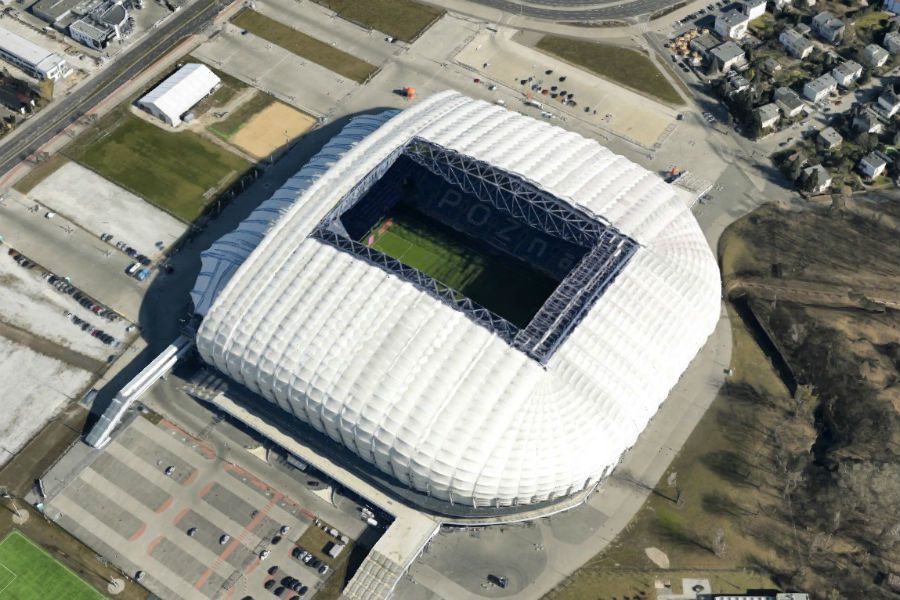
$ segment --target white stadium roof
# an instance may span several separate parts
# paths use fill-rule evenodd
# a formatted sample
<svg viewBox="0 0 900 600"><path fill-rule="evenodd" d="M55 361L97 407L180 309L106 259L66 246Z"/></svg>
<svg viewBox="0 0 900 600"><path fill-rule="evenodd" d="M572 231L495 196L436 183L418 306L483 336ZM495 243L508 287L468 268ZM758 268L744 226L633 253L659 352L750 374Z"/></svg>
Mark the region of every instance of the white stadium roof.
<svg viewBox="0 0 900 600"><path fill-rule="evenodd" d="M178 125L181 121L180 117L188 111L215 88L220 83L221 79L205 65L197 63L191 63L185 65L158 85L137 102L142 106L155 108L158 113L165 116L166 120L173 125Z"/></svg>
<svg viewBox="0 0 900 600"><path fill-rule="evenodd" d="M504 506L544 501L579 491L608 473L635 441L714 328L720 314L720 281L715 259L693 216L668 185L646 170L589 139L505 109L446 91L403 111L356 118L234 232L223 237L204 254L202 270L192 294L197 312L205 315L196 344L204 360L408 486L435 497L472 506ZM631 258L544 365L463 313L395 274L311 236L322 220L359 182L414 138L494 166L609 224L639 244Z"/></svg>

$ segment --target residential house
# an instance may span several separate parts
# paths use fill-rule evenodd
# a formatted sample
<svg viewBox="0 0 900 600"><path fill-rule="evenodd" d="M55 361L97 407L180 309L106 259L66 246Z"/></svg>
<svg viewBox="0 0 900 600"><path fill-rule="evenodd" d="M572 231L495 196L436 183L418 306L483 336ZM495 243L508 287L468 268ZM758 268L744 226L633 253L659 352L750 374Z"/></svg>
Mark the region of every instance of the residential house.
<svg viewBox="0 0 900 600"><path fill-rule="evenodd" d="M831 93L835 91L837 87L837 83L833 77L829 74L824 74L818 78L808 82L804 85L803 92L803 96L813 102L818 102L827 97Z"/></svg>
<svg viewBox="0 0 900 600"><path fill-rule="evenodd" d="M891 118L900 111L900 97L891 86L887 86L879 96L875 108L884 118Z"/></svg>
<svg viewBox="0 0 900 600"><path fill-rule="evenodd" d="M800 114L804 108L804 104L797 93L786 87L780 87L774 93L774 102L781 110L785 117L794 117Z"/></svg>
<svg viewBox="0 0 900 600"><path fill-rule="evenodd" d="M881 45L892 54L896 54L900 53L900 32L893 31L886 34Z"/></svg>
<svg viewBox="0 0 900 600"><path fill-rule="evenodd" d="M824 40L833 44L840 42L842 38L845 28L844 22L829 11L822 11L813 18L812 23L812 29Z"/></svg>
<svg viewBox="0 0 900 600"><path fill-rule="evenodd" d="M848 87L854 83L862 74L862 66L858 63L851 60L847 60L834 68L831 73L837 84L843 87Z"/></svg>
<svg viewBox="0 0 900 600"><path fill-rule="evenodd" d="M734 42L728 41L714 48L710 53L710 57L718 68L720 72L725 73L734 68L740 68L747 64L747 61L744 50Z"/></svg>
<svg viewBox="0 0 900 600"><path fill-rule="evenodd" d="M888 51L881 47L875 44L868 44L862 51L860 55L863 62L868 66L872 68L877 68L883 66L887 61L889 57Z"/></svg>
<svg viewBox="0 0 900 600"><path fill-rule="evenodd" d="M895 14L900 14L900 0L884 0L883 6L883 10L891 12Z"/></svg>
<svg viewBox="0 0 900 600"><path fill-rule="evenodd" d="M745 0L742 8L743 12L751 21L760 17L766 12L766 8L767 0Z"/></svg>
<svg viewBox="0 0 900 600"><path fill-rule="evenodd" d="M782 70L782 65L778 61L773 58L768 58L763 61L761 66L762 70L769 75L773 75L778 72Z"/></svg>
<svg viewBox="0 0 900 600"><path fill-rule="evenodd" d="M733 71L728 74L726 82L726 94L731 95L750 90L752 87L750 83L746 78L734 71Z"/></svg>
<svg viewBox="0 0 900 600"><path fill-rule="evenodd" d="M858 164L859 171L866 177L873 179L881 175L885 170L887 166L887 161L875 152L871 152L862 158Z"/></svg>
<svg viewBox="0 0 900 600"><path fill-rule="evenodd" d="M851 126L854 131L879 134L884 130L884 125L873 110L867 107L854 116Z"/></svg>
<svg viewBox="0 0 900 600"><path fill-rule="evenodd" d="M718 34L725 38L735 39L739 39L746 35L750 19L744 14L735 10L725 13L721 13L716 17L714 29Z"/></svg>
<svg viewBox="0 0 900 600"><path fill-rule="evenodd" d="M773 0L773 7L775 11L782 11L786 8L792 5L792 0Z"/></svg>
<svg viewBox="0 0 900 600"><path fill-rule="evenodd" d="M817 179L816 183L810 191L814 193L821 193L827 190L831 186L832 178L828 171L820 165L814 165L803 170L804 177L806 181L815 176Z"/></svg>
<svg viewBox="0 0 900 600"><path fill-rule="evenodd" d="M818 133L817 141L824 149L829 150L835 149L841 145L843 138L833 127L826 127Z"/></svg>
<svg viewBox="0 0 900 600"><path fill-rule="evenodd" d="M769 103L759 107L755 112L760 122L761 127L764 129L772 127L777 123L780 117L780 113L778 108L775 103Z"/></svg>
<svg viewBox="0 0 900 600"><path fill-rule="evenodd" d="M786 28L781 33L779 37L779 41L785 48L788 53L796 58L803 59L807 57L813 50L813 43L803 35L791 28Z"/></svg>

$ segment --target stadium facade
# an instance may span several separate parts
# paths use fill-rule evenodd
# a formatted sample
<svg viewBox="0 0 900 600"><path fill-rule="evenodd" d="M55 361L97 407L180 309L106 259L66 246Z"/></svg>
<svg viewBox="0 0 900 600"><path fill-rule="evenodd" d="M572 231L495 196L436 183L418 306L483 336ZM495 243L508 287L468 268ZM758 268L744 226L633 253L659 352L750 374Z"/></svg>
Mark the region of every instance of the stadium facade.
<svg viewBox="0 0 900 600"><path fill-rule="evenodd" d="M410 488L439 500L476 507L501 507L546 502L583 490L608 474L641 433L714 328L720 313L720 281L715 258L694 218L670 187L655 175L589 139L488 103L445 91L409 109L353 118L316 156L237 228L206 251L192 296L196 312L203 317L196 340L204 361ZM487 254L509 258L533 270L526 281L553 281L532 312L514 314L496 300L503 288L482 297L453 288L399 253L373 244L374 233L386 229L384 217L402 198L410 197L422 215L482 243Z"/></svg>

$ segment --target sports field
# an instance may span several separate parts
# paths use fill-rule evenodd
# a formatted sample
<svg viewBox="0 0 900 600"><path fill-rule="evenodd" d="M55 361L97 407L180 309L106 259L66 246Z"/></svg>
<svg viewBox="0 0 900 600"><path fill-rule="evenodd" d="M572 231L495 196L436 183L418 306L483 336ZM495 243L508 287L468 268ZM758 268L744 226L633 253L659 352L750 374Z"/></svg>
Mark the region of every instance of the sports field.
<svg viewBox="0 0 900 600"><path fill-rule="evenodd" d="M0 544L0 600L32 600L40 598L49 598L71 600L101 600L105 597L97 592L74 573L60 563L18 531L12 531Z"/></svg>
<svg viewBox="0 0 900 600"><path fill-rule="evenodd" d="M410 208L398 205L366 234L360 241L424 273L463 294L470 299L520 327L525 327L559 283L523 262L497 252L472 237L465 235Z"/></svg>

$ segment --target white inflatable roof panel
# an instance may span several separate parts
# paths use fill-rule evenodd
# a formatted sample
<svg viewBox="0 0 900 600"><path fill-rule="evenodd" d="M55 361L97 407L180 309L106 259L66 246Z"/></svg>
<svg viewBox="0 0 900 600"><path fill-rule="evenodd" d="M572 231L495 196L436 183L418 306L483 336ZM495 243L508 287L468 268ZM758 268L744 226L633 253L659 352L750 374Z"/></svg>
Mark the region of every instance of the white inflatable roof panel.
<svg viewBox="0 0 900 600"><path fill-rule="evenodd" d="M667 184L641 167L576 134L454 92L444 92L400 113L356 119L341 134L232 234L208 251L193 297L204 318L196 345L205 361L407 485L441 499L478 506L522 504L548 500L581 490L608 473L639 435L714 328L720 313L720 281L715 259L694 217ZM641 245L630 261L544 367L446 304L392 274L308 236L331 208L363 177L391 153L415 136L518 175L561 199L605 219Z"/></svg>

